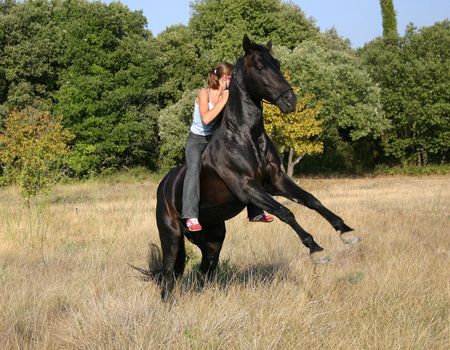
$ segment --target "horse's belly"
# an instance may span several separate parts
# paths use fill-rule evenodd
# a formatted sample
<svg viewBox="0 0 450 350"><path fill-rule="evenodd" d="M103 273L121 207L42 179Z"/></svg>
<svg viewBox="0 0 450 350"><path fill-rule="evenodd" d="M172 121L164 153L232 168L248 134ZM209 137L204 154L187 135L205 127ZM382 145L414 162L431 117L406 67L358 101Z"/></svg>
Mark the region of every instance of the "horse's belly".
<svg viewBox="0 0 450 350"><path fill-rule="evenodd" d="M205 224L222 222L231 219L237 215L245 208L245 204L240 202L236 201L210 207L201 207L200 209L199 218L200 222Z"/></svg>

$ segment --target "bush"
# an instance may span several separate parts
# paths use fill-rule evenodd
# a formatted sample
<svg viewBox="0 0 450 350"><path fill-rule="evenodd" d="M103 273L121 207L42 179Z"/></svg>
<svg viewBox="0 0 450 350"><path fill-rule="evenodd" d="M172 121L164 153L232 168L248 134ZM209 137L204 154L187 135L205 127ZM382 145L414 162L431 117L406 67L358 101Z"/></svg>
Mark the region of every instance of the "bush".
<svg viewBox="0 0 450 350"><path fill-rule="evenodd" d="M441 165L437 165L417 166L412 165L404 166L392 166L380 165L376 167L374 173L377 175L406 175L415 176L438 175L446 175L450 174L450 164L445 164Z"/></svg>
<svg viewBox="0 0 450 350"><path fill-rule="evenodd" d="M52 118L49 112L42 112L30 107L20 111L12 111L7 117L4 130L0 135L0 160L4 166L4 182L19 185L22 194L28 205L31 198L43 191L49 190L63 175L63 166L65 158L69 152L67 144L74 136L61 125L61 117Z"/></svg>

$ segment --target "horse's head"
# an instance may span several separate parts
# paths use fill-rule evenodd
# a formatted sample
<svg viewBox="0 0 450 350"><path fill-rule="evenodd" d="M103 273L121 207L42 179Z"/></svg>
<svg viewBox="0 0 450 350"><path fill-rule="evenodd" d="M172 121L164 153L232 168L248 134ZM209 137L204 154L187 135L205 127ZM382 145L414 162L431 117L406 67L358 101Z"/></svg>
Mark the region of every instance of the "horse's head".
<svg viewBox="0 0 450 350"><path fill-rule="evenodd" d="M272 103L276 104L284 113L287 113L295 111L297 99L290 85L286 80L280 70L280 63L271 55L271 41L266 45L259 45L253 42L245 35L243 41L243 48L245 53L244 58L244 79L246 83L246 88L250 95L256 99L260 100L265 99Z"/></svg>

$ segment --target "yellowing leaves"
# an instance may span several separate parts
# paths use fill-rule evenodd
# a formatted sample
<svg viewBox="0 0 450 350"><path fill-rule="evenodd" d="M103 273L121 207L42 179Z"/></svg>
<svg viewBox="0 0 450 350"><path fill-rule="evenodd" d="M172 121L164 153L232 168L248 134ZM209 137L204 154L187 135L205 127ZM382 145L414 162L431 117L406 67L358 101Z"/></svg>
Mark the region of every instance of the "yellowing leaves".
<svg viewBox="0 0 450 350"><path fill-rule="evenodd" d="M292 148L297 157L307 154L321 153L323 150L323 143L318 140L322 132L322 121L317 118L320 112L320 106L311 107L307 106L311 99L309 96L298 99L296 112L287 114L283 114L277 106L265 103L263 107L264 122L266 131L281 152Z"/></svg>

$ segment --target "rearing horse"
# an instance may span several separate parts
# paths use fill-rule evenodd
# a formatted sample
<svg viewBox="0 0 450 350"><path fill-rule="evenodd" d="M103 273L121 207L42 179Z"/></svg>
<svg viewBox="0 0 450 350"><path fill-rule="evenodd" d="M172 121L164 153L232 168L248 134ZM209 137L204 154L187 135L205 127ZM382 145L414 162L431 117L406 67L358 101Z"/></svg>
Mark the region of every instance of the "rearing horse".
<svg viewBox="0 0 450 350"><path fill-rule="evenodd" d="M245 35L243 41L244 56L239 58L235 66L229 90L229 98L223 113L222 120L203 154L203 165L201 173L201 196L199 219L203 227L203 231L191 232L187 230L181 217L183 182L185 174L185 166L176 168L166 175L158 187L156 213L162 252L162 270L158 276L162 287L161 295L164 301L168 298L175 285L175 280L182 275L185 267L185 249L184 236L200 248L202 255L200 271L209 277L217 266L226 231L224 222L238 214L250 203L272 214L292 227L303 243L309 249L312 262L316 264L330 261L320 245L315 242L314 238L299 225L291 211L275 200L272 196L283 196L318 212L339 232L345 243L355 243L359 238L348 233L353 230L339 217L326 208L312 195L299 187L282 171L280 158L272 142L265 131L262 114L262 100L265 99L277 105L284 113L293 112L296 107L296 97L291 87L282 75L279 62L272 57L270 41L266 46L255 44Z"/></svg>

